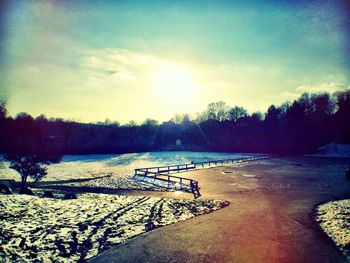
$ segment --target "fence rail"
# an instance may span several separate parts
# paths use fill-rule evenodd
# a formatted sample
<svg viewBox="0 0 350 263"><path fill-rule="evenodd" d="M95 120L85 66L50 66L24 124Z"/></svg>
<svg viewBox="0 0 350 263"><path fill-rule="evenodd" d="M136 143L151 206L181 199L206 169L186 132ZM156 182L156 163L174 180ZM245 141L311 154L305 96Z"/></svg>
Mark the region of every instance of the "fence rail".
<svg viewBox="0 0 350 263"><path fill-rule="evenodd" d="M156 174L164 174L164 173L168 174L172 172L176 172L185 171L191 170L196 168L196 165L193 163L190 164L176 165L162 166L158 167L154 167L140 168L135 169L135 175L139 175Z"/></svg>
<svg viewBox="0 0 350 263"><path fill-rule="evenodd" d="M263 156L251 157L243 158L239 158L219 160L206 161L202 162L194 162L187 164L173 165L153 167L138 168L134 169L134 178L142 177L142 181L153 184L159 186L161 186L155 182L159 182L163 183L163 186L168 188L174 187L179 189L183 191L192 192L197 199L200 196L198 184L198 181L183 177L175 176L170 173L176 173L183 172L196 169L197 167L201 167L215 165L234 163L240 163L261 160L267 159L273 157L270 155L265 155Z"/></svg>
<svg viewBox="0 0 350 263"><path fill-rule="evenodd" d="M217 165L220 164L239 163L253 161L262 160L272 158L272 156L270 155L265 155L263 156L251 157L241 158L237 158L218 160L213 160L202 162L196 162L192 164L195 164L197 168L197 166L202 166L203 168L206 164L210 166L213 164Z"/></svg>

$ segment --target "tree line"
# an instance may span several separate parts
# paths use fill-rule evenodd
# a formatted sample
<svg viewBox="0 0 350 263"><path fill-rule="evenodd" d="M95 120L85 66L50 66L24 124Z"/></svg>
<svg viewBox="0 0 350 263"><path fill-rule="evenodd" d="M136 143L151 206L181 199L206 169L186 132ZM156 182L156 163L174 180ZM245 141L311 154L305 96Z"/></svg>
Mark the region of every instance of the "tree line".
<svg viewBox="0 0 350 263"><path fill-rule="evenodd" d="M230 107L223 101L215 102L208 105L206 110L193 117L187 114L174 116L171 120L162 123L149 119L138 125L134 121L122 126L117 122L81 123L60 119L47 119L44 114L34 118L26 113L20 113L14 118L7 115L6 106L6 100L2 99L0 103L0 153L9 153L54 152L62 154L92 154L176 150L238 152L257 152L289 154L314 152L318 147L333 141L341 143L350 143L350 90L336 92L331 95L327 93L312 94L304 93L297 99L291 102L286 102L279 106L271 105L265 113L257 112L250 114L242 107Z"/></svg>

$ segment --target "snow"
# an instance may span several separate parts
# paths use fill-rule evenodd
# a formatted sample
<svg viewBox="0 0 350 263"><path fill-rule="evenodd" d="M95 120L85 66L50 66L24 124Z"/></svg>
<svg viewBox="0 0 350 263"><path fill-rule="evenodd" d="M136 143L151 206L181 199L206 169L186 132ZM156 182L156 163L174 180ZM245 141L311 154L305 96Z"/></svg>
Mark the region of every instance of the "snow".
<svg viewBox="0 0 350 263"><path fill-rule="evenodd" d="M249 178L255 178L258 176L251 174L241 174L241 176Z"/></svg>
<svg viewBox="0 0 350 263"><path fill-rule="evenodd" d="M341 144L333 142L318 148L317 152L311 155L311 156L320 157L350 157L350 144Z"/></svg>
<svg viewBox="0 0 350 263"><path fill-rule="evenodd" d="M350 262L350 199L344 199L346 200L334 201L328 202L319 206L316 211L316 218L319 223L321 227L328 236L333 239L333 240L340 249L347 257L348 262Z"/></svg>
<svg viewBox="0 0 350 263"><path fill-rule="evenodd" d="M64 200L57 198L41 198L37 196L19 195L0 195L0 219L2 223L0 230L0 261L33 262L72 262L85 261L112 247L125 242L129 239L150 230L214 211L227 206L227 202L216 200L177 200L161 198L136 196L124 196L86 193L78 195L78 199L72 200ZM35 195L40 195L38 190Z"/></svg>
<svg viewBox="0 0 350 263"><path fill-rule="evenodd" d="M64 156L61 162L57 164L48 165L48 175L41 181L52 184L57 183L73 186L85 186L102 187L118 189L154 190L159 191L165 190L157 186L140 182L140 180L133 180L134 169L138 168L180 164L195 162L210 161L215 160L256 156L256 154L240 154L224 153L202 152L148 152L144 153L137 153L110 155L68 155ZM18 173L8 167L8 162L0 160L0 179L9 179L20 180ZM94 179L89 181L83 180L89 178Z"/></svg>

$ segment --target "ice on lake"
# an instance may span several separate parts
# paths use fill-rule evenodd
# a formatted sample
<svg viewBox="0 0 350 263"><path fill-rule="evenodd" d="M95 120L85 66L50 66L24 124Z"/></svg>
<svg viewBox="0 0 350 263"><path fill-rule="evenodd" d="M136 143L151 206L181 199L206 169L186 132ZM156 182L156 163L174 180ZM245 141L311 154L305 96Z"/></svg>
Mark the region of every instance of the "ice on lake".
<svg viewBox="0 0 350 263"><path fill-rule="evenodd" d="M135 167L136 168L181 164L196 162L210 161L215 160L235 158L242 158L252 156L255 154L222 153L214 152L147 152L143 153L116 154L82 155L65 155L60 163L51 165L48 168L48 176L43 180L60 180L64 179L85 177L89 176L96 177L109 174L129 177L133 175ZM0 175L2 179L12 179L15 172L8 168L8 164L2 160L0 163Z"/></svg>

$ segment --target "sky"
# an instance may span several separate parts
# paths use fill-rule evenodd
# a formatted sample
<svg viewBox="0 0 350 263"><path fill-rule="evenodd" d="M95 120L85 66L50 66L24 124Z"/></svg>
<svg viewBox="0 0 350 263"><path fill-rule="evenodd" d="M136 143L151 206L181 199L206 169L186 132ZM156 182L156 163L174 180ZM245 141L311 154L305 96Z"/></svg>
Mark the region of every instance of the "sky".
<svg viewBox="0 0 350 263"><path fill-rule="evenodd" d="M332 92L350 87L349 8L344 1L144 1L114 1L14 0L0 2L0 96L7 98L9 115L14 116L20 112L26 112L35 117L43 113L48 117L55 117L84 122L94 122L108 119L125 123L131 120L141 122L147 118L163 121L168 120L176 113L195 113L203 111L210 102L224 101L230 106L242 106L250 112L259 111L265 112L268 106L297 98L302 92Z"/></svg>

